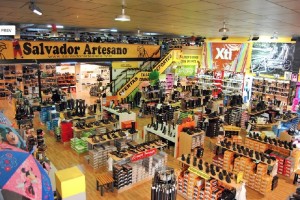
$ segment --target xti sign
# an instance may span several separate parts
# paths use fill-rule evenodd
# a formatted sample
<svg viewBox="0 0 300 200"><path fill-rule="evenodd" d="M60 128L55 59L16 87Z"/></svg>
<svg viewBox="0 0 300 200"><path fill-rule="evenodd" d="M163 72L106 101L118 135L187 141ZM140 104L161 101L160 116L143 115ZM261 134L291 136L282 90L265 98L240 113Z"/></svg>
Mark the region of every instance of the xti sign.
<svg viewBox="0 0 300 200"><path fill-rule="evenodd" d="M232 60L232 51L231 49L223 48L216 48L217 52L217 54L215 58L216 59L228 60Z"/></svg>

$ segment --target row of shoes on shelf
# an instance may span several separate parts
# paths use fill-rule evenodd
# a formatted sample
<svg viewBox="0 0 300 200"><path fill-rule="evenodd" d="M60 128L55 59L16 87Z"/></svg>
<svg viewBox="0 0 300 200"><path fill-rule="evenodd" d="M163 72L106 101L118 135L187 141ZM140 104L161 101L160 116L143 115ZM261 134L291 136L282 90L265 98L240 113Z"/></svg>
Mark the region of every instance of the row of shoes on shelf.
<svg viewBox="0 0 300 200"><path fill-rule="evenodd" d="M133 144L129 142L130 143L125 143L130 147L127 149L128 153L133 154L134 154L145 151L146 150L157 147L161 147L165 145L165 143L164 143L160 140L155 140L151 141L143 143L136 145Z"/></svg>
<svg viewBox="0 0 300 200"><path fill-rule="evenodd" d="M200 128L196 127L184 127L182 130L182 131L188 133L186 134L193 135L194 133L198 133L202 131Z"/></svg>
<svg viewBox="0 0 300 200"><path fill-rule="evenodd" d="M213 165L215 164L209 164L208 162L204 162L203 164L203 160L196 157L193 157L192 165L191 162L191 157L189 153L186 157L184 154L181 156L181 160L185 162L194 166L195 167L197 166L199 170L203 171L207 174L211 174L213 176L217 176L220 180L224 180L224 176L227 183L231 183L233 178L234 179L236 180L236 175L233 175L233 173L227 171L223 169L223 171L220 167Z"/></svg>
<svg viewBox="0 0 300 200"><path fill-rule="evenodd" d="M163 123L159 123L157 120L156 123L151 123L147 125L148 128L152 128L156 131L160 131L163 133L161 134L167 135L171 137L175 137L176 132L175 128L175 124L173 122L172 126L170 123L162 122Z"/></svg>
<svg viewBox="0 0 300 200"><path fill-rule="evenodd" d="M116 118L111 117L107 119L98 120L94 122L85 123L87 122L83 119L79 120L75 125L75 127L79 129L92 128L95 126L99 126L107 124L110 124L112 122L114 123L118 121L119 120L114 119Z"/></svg>
<svg viewBox="0 0 300 200"><path fill-rule="evenodd" d="M118 138L122 138L126 136L126 133L122 131L126 131L124 130L118 129L120 130L117 130L109 132L102 134L94 134L89 136L89 138L92 138L92 140L94 143L98 143L103 141L110 140ZM107 138L107 139L103 137L106 136Z"/></svg>
<svg viewBox="0 0 300 200"><path fill-rule="evenodd" d="M259 141L264 141L262 142L268 143L272 145L281 147L286 149L293 150L295 147L296 149L296 144L292 144L294 143L291 141L290 142L284 141L277 139L266 136L263 138L261 137L259 133L252 132L251 134L251 131L248 135L248 137Z"/></svg>
<svg viewBox="0 0 300 200"><path fill-rule="evenodd" d="M222 141L220 142L221 146L243 155L249 157L258 161L265 162L263 163L271 164L272 162L275 158L272 157L267 154L266 154L262 152L255 151L246 147L245 147L242 145L236 144L234 141L231 145L231 142L226 140L228 139L226 138Z"/></svg>

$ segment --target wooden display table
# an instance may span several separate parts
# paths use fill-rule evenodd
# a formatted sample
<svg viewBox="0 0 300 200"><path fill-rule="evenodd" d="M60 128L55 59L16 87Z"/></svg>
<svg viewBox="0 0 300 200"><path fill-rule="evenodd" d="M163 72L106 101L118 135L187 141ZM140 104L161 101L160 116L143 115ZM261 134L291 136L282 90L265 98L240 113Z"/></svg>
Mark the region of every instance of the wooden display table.
<svg viewBox="0 0 300 200"><path fill-rule="evenodd" d="M100 187L100 193L102 197L104 194L104 188L105 186L109 187L110 191L113 192L114 190L114 184L113 186L114 180L111 173L107 172L105 173L101 173L103 174L96 175L96 188L98 192Z"/></svg>
<svg viewBox="0 0 300 200"><path fill-rule="evenodd" d="M122 125L122 122L131 120L136 121L136 113L132 111L129 112L131 113L123 112L117 112L119 111L108 107L102 106L102 110L104 110L110 113L117 115L119 118L119 127L123 126Z"/></svg>
<svg viewBox="0 0 300 200"><path fill-rule="evenodd" d="M231 180L231 183L227 183L226 180L220 180L218 176L218 175L213 176L212 174L208 174L204 171L199 170L196 166L194 167L193 168L192 164L188 164L187 162L181 160L181 158L177 158L178 161L182 163L182 164L190 167L197 170L199 173L195 174L197 175L207 180L208 180L208 177L213 178L217 180L218 180L219 183L225 187L233 188L237 189L241 187L243 185L239 183L235 183L237 182L235 180ZM191 162L193 161L193 157L191 155ZM197 162L198 164L198 159ZM185 156L187 156L186 154Z"/></svg>
<svg viewBox="0 0 300 200"><path fill-rule="evenodd" d="M298 177L300 174L300 169L298 169L294 171L294 177L293 184L297 183Z"/></svg>

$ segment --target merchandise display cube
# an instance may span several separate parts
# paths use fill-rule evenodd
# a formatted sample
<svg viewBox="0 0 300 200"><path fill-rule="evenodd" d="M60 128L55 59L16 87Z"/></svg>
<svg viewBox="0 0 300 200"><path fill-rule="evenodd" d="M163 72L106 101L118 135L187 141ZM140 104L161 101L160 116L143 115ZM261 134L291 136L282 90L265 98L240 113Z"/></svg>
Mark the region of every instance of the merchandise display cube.
<svg viewBox="0 0 300 200"><path fill-rule="evenodd" d="M81 193L85 193L86 191L85 175L77 168L79 167L73 167L57 171L55 174L56 187L57 191L61 197L63 199L80 194ZM81 200L85 200L85 195L84 198L81 194Z"/></svg>

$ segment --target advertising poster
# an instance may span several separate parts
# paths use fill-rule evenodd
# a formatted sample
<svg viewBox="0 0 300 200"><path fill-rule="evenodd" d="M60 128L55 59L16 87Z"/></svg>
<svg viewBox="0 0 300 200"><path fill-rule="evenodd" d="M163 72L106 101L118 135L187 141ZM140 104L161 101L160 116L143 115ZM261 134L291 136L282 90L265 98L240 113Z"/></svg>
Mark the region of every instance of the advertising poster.
<svg viewBox="0 0 300 200"><path fill-rule="evenodd" d="M20 41L15 39L11 41L0 41L0 60L10 60L19 59L23 60L30 59L75 59L98 58L147 58L153 55L153 58L160 58L159 50L160 52L160 46L156 45L141 45L106 43L96 43L74 42L64 42L42 41Z"/></svg>
<svg viewBox="0 0 300 200"><path fill-rule="evenodd" d="M247 43L211 43L207 42L206 45L203 56L204 62L203 62L206 68L214 70L230 71L237 72L244 72L246 65L248 54L249 48L249 44Z"/></svg>
<svg viewBox="0 0 300 200"><path fill-rule="evenodd" d="M273 43L255 42L253 44L251 62L250 72L252 73L259 74L272 75L277 74L281 76L284 76L285 71L292 71L292 62L294 58L295 44L291 43Z"/></svg>
<svg viewBox="0 0 300 200"><path fill-rule="evenodd" d="M180 62L180 67L177 67L176 69L176 73L177 75L182 77L191 76L195 76L196 69L200 63L201 57L201 55L184 55L182 60Z"/></svg>

